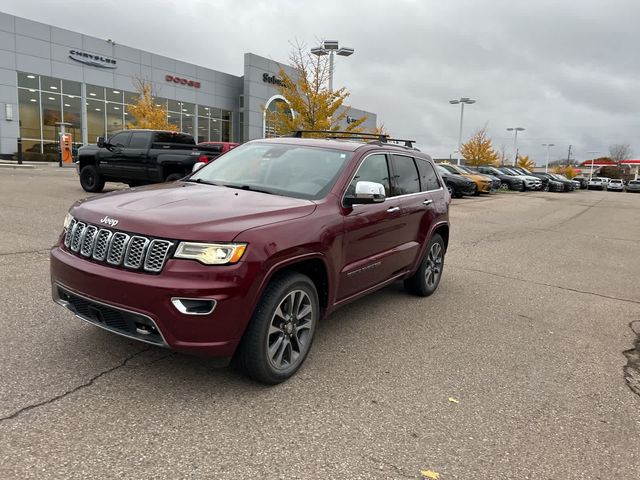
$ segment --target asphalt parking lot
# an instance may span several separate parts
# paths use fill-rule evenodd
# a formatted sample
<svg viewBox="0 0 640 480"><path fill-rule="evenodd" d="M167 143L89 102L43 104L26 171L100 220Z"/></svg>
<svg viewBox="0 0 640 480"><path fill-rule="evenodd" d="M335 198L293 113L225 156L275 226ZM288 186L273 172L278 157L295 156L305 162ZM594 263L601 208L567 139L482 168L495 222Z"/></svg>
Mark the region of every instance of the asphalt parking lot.
<svg viewBox="0 0 640 480"><path fill-rule="evenodd" d="M248 478L352 479L421 478L421 469L439 473L441 479L637 479L640 471L640 397L627 386L623 371L636 337L629 324L640 321L640 195L592 191L510 194L455 200L451 210L452 233L443 279L435 296L425 299L408 296L396 285L345 307L321 324L310 356L297 375L282 385L266 388L207 361L130 341L85 324L50 300L48 250L61 232L64 215L72 202L85 196L72 170L45 166L31 170L0 169L0 479L50 478Z"/></svg>

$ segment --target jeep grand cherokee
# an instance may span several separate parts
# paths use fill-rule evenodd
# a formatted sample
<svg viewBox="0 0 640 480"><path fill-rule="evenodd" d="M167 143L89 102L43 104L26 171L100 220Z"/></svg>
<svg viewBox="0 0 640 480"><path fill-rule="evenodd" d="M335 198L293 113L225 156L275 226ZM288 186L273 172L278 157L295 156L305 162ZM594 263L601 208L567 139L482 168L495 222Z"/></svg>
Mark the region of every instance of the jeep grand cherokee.
<svg viewBox="0 0 640 480"><path fill-rule="evenodd" d="M414 149L377 141L283 138L253 141L236 148L181 181L109 193L75 203L68 212L59 242L51 251L51 277L54 300L87 322L133 339L203 356L232 357L249 376L264 383L279 383L294 374L309 352L319 320L344 304L402 278L408 291L423 296L431 295L439 284L449 237L448 211L450 198L429 156Z"/></svg>

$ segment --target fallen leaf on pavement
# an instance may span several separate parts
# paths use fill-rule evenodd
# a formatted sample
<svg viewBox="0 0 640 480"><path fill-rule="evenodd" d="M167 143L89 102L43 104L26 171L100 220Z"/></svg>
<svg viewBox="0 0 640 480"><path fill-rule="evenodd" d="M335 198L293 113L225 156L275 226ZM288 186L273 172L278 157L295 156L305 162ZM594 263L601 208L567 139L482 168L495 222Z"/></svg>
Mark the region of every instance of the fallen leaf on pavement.
<svg viewBox="0 0 640 480"><path fill-rule="evenodd" d="M437 472L430 470L421 470L421 472L420 472L424 479L428 479L437 480L440 478L440 474Z"/></svg>
<svg viewBox="0 0 640 480"><path fill-rule="evenodd" d="M457 399L453 397L449 397L448 400L449 402L457 404L461 403Z"/></svg>

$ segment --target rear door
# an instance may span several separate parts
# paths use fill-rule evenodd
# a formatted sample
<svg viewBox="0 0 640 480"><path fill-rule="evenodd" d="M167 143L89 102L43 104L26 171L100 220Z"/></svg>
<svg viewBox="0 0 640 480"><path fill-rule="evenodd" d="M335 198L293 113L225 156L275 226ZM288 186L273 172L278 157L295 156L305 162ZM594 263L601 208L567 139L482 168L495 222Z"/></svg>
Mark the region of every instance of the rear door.
<svg viewBox="0 0 640 480"><path fill-rule="evenodd" d="M150 144L152 134L150 132L138 131L132 131L128 147L125 150L125 162L129 178L136 180L143 180L147 178L147 156Z"/></svg>
<svg viewBox="0 0 640 480"><path fill-rule="evenodd" d="M397 272L399 265L398 258L401 254L399 250L405 241L398 234L403 222L399 201L391 196L391 191L388 155L381 153L376 153L365 157L346 191L355 190L355 184L359 181L372 181L384 185L387 197L384 202L378 204L356 205L346 210L344 217L343 259L337 295L338 299L343 299L387 280Z"/></svg>
<svg viewBox="0 0 640 480"><path fill-rule="evenodd" d="M420 252L422 246L425 242L436 216L434 202L441 199L433 197L432 192L439 191L440 195L444 194L434 170L426 160L416 159L409 155L393 154L391 163L393 175L392 188L400 201L402 223L401 228L397 233L403 240L402 256L399 260L404 268L412 266Z"/></svg>

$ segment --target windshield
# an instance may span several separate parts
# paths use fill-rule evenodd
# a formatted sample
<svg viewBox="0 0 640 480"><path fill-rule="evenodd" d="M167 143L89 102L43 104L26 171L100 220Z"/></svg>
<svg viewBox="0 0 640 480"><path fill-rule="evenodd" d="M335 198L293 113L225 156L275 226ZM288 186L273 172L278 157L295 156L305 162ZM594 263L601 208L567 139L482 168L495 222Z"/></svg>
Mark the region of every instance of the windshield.
<svg viewBox="0 0 640 480"><path fill-rule="evenodd" d="M287 144L265 143L249 143L235 148L204 167L188 179L193 182L199 182L258 191L303 199L320 199L327 195L343 168L352 156L352 152L322 148Z"/></svg>
<svg viewBox="0 0 640 480"><path fill-rule="evenodd" d="M447 175L451 173L446 169L443 166L436 164L436 168L441 175Z"/></svg>
<svg viewBox="0 0 640 480"><path fill-rule="evenodd" d="M521 175L517 172L508 168L504 167L500 169L503 172L509 175L516 176L517 176Z"/></svg>
<svg viewBox="0 0 640 480"><path fill-rule="evenodd" d="M455 174L459 174L463 172L461 172L455 169L453 165L447 164L439 164L438 166L444 169L449 173Z"/></svg>

